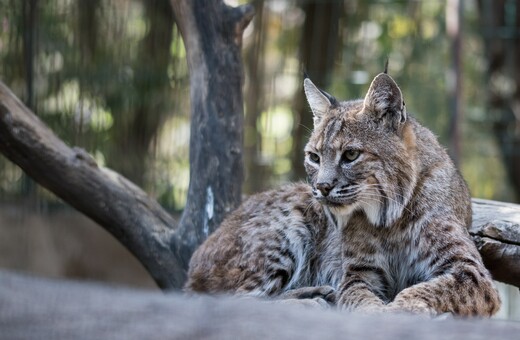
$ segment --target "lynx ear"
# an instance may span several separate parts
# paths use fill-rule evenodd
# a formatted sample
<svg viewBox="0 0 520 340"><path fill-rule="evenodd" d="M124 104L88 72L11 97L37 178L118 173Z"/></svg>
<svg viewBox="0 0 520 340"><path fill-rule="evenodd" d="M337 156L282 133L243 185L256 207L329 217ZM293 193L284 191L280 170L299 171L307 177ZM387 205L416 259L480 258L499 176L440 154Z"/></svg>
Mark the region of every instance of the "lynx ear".
<svg viewBox="0 0 520 340"><path fill-rule="evenodd" d="M304 78L304 89L307 100L310 106L313 113L314 126L317 126L323 117L331 107L337 104L337 100L332 96L316 87L309 78Z"/></svg>
<svg viewBox="0 0 520 340"><path fill-rule="evenodd" d="M378 121L382 121L397 131L400 125L406 121L407 117L405 106L401 91L393 79L387 73L381 73L375 77L371 84L367 94L364 100L364 110L365 114L373 115L373 118Z"/></svg>

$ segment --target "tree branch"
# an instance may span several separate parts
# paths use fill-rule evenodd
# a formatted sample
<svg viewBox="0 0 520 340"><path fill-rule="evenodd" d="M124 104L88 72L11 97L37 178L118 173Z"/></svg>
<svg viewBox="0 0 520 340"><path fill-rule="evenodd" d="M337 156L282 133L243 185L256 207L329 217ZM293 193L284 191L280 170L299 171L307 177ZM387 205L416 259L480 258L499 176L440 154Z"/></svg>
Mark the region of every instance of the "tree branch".
<svg viewBox="0 0 520 340"><path fill-rule="evenodd" d="M160 205L135 185L118 174L108 169L99 167L91 156L82 149L69 147L61 140L22 103L4 84L0 82L0 152L24 170L30 177L68 203L95 221L108 231L136 256L146 268L161 288L181 287L185 279L182 262L178 256L170 250L180 242L176 236L175 222L169 214L162 209Z"/></svg>

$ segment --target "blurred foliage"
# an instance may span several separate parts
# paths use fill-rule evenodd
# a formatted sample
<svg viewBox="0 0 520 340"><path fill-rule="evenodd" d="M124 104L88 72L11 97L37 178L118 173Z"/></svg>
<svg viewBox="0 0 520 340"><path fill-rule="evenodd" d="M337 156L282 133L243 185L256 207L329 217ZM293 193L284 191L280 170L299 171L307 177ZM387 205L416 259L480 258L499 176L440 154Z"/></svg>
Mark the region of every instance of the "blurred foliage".
<svg viewBox="0 0 520 340"><path fill-rule="evenodd" d="M169 209L180 210L184 206L189 176L189 81L184 48L167 0L47 0L0 0L0 78L18 95L62 138L70 144L81 146L93 155L100 164L110 166L136 182ZM386 58L390 61L389 72L401 86L409 110L448 146L449 110L447 96L451 51L446 32L446 2L441 0L423 1L346 0L335 2L337 29L325 74L309 74L312 79L320 79L319 85L340 99L362 98L373 76L382 71ZM298 138L305 139L312 126L305 125L303 135L295 135L296 128L304 121L295 108L295 98L300 101L302 76L302 44L308 44L315 58L320 58L326 51L311 48L326 37L305 33L304 27L309 17L309 4L330 4L329 0L254 1L258 13L244 35L245 100L246 114L245 139L246 193L262 190L290 180L304 179L294 163L294 146ZM487 58L479 20L480 15L477 1L464 1L462 54L463 102L462 169L474 196L511 201L514 197L493 132L493 118L488 113ZM4 199L33 195L45 202L54 202L54 198L39 187L28 193L24 188L26 180L19 168L0 158L0 193ZM315 18L311 25L330 25ZM311 114L306 108L302 114Z"/></svg>

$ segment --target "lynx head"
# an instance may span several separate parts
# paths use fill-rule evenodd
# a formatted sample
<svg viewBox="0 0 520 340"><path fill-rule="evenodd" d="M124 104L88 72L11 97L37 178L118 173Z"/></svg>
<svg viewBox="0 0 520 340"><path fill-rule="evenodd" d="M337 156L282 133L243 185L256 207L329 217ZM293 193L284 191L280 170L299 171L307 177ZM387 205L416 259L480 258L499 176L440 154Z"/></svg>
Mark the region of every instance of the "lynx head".
<svg viewBox="0 0 520 340"><path fill-rule="evenodd" d="M304 81L304 90L314 116L314 128L309 141L305 148L305 166L314 197L330 210L337 217L347 217L355 211L362 211L373 225L382 227L390 225L400 217L411 196L416 179L414 158L415 150L415 136L407 115L401 91L392 78L384 72L374 78L364 100L340 101L316 87L307 77Z"/></svg>

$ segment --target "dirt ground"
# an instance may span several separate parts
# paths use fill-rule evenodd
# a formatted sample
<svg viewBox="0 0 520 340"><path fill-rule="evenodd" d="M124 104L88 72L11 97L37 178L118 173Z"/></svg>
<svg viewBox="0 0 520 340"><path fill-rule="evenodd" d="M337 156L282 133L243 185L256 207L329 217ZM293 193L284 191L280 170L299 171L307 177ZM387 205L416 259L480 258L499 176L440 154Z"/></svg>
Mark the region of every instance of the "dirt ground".
<svg viewBox="0 0 520 340"><path fill-rule="evenodd" d="M114 238L95 223L74 210L65 207L56 209L52 212L39 213L31 209L13 204L0 204L0 268L32 273L46 277L101 281L137 287L156 288L155 284L142 265L121 245Z"/></svg>

